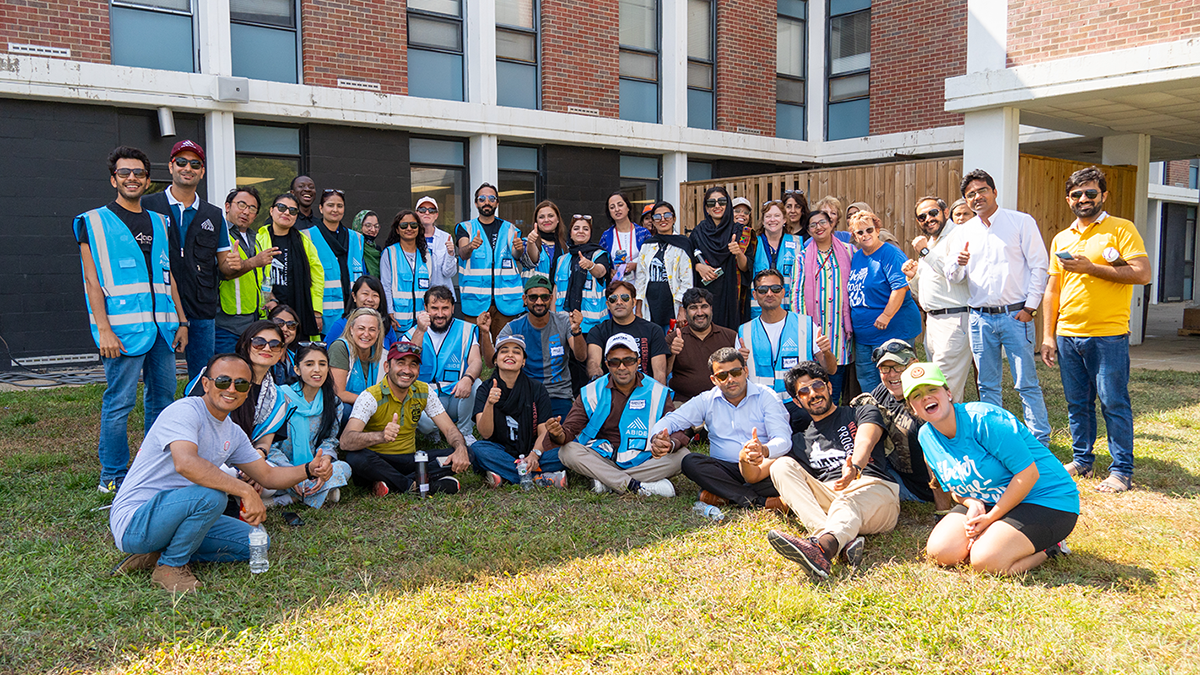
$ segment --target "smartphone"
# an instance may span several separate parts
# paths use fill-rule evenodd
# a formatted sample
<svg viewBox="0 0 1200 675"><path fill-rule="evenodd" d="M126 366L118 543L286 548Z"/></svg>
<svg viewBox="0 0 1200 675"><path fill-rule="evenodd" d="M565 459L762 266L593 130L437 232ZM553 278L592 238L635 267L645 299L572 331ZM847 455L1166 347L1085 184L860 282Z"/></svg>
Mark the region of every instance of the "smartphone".
<svg viewBox="0 0 1200 675"><path fill-rule="evenodd" d="M1058 251L1055 255L1063 260L1070 260L1074 258L1073 254L1069 252L1065 251Z"/></svg>
<svg viewBox="0 0 1200 675"><path fill-rule="evenodd" d="M281 515L287 525L295 527L304 526L304 521L295 512L283 512Z"/></svg>

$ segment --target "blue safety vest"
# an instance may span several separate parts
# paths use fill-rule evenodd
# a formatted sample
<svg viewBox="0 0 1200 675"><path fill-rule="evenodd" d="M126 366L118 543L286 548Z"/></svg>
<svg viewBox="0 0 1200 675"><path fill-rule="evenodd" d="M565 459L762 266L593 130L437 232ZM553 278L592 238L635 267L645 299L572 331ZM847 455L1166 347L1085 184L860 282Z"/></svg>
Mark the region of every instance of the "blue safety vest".
<svg viewBox="0 0 1200 675"><path fill-rule="evenodd" d="M473 251L467 260L459 259L459 281L462 309L465 315L475 317L488 310L494 300L499 312L507 316L515 316L523 312L523 281L512 243L514 237L520 233L513 224L502 220L497 239L497 246L494 251L489 238L476 218L460 223L473 239L477 235L484 241L481 246Z"/></svg>
<svg viewBox="0 0 1200 675"><path fill-rule="evenodd" d="M806 360L812 360L814 352L813 338L814 326L812 319L805 315L788 312L780 335L778 353L772 353L771 343L761 317L740 326L737 336L750 348L749 379L780 394L780 398L785 402L791 398L787 393L784 381L787 371Z"/></svg>
<svg viewBox="0 0 1200 675"><path fill-rule="evenodd" d="M418 380L427 384L441 394L451 395L454 387L467 368L471 348L478 342L478 327L453 317L439 349L435 349L427 330L423 342L421 365ZM405 333L404 339L411 341L417 330L415 325Z"/></svg>
<svg viewBox="0 0 1200 675"><path fill-rule="evenodd" d="M88 231L88 240L98 279L103 291L105 309L110 326L122 345L122 356L137 356L147 353L160 335L171 345L178 328L178 317L170 287L170 263L167 225L162 215L148 211L154 232L150 259L154 269L148 271L142 250L129 229L118 216L105 206L79 215ZM99 346L99 329L89 300L87 304L91 330L95 343Z"/></svg>
<svg viewBox="0 0 1200 675"><path fill-rule="evenodd" d="M670 390L649 376L644 376L640 386L632 392L620 419L619 426L621 434L620 447L615 449L606 441L592 442L611 412L611 391L608 386L610 375L605 375L581 389L581 401L589 422L578 435L576 441L589 447L598 454L613 461L619 468L626 469L639 465L653 456L650 450L651 429L662 416Z"/></svg>
<svg viewBox="0 0 1200 675"><path fill-rule="evenodd" d="M801 246L799 236L785 233L781 239L775 262L775 269L784 275L783 283L785 296L781 305L786 311L792 311L792 293L794 280L797 275L799 262L798 253ZM760 272L772 267L770 258L767 252L767 239L765 234L759 234L755 255L752 277ZM761 314L761 309L758 304L755 294L751 292L751 318L756 320Z"/></svg>
<svg viewBox="0 0 1200 675"><path fill-rule="evenodd" d="M582 317L581 330L585 333L608 317L605 295L606 285L604 279L598 279L589 272L581 271L586 277L582 293L581 308ZM559 258L553 280L555 288L555 307L557 311L564 311L565 301L568 290L572 256L564 255ZM593 262L606 253L602 250L597 250L591 258Z"/></svg>
<svg viewBox="0 0 1200 675"><path fill-rule="evenodd" d="M380 364L378 360L365 364L356 358L354 349L347 338L343 337L336 340L345 344L348 353L350 365L345 390L355 395L360 394L368 388L377 384L382 380L379 374Z"/></svg>
<svg viewBox="0 0 1200 675"><path fill-rule="evenodd" d="M389 284L392 304L389 312L400 315L398 331L406 331L415 324L415 313L424 310L424 295L430 286L429 269L419 250L415 256L416 270L413 270L400 244L396 243L386 248L382 256L389 262L392 273L392 278L384 281Z"/></svg>
<svg viewBox="0 0 1200 675"><path fill-rule="evenodd" d="M546 249L547 244L539 244L540 249L540 253L537 265L532 268L526 268L522 273L522 278L526 279L539 274L547 277L553 283L554 279L551 268L551 261L552 257L551 252ZM565 251L557 251L561 258L565 253ZM553 246L558 249L560 246L556 240Z"/></svg>
<svg viewBox="0 0 1200 675"><path fill-rule="evenodd" d="M344 314L345 300L342 295L342 282L339 262L322 233L317 231L317 227L324 227L324 223L319 223L311 228L302 231L302 235L308 238L315 248L324 271L323 316L325 326L329 326ZM364 260L364 239L360 233L349 229L347 265L351 284L365 273Z"/></svg>

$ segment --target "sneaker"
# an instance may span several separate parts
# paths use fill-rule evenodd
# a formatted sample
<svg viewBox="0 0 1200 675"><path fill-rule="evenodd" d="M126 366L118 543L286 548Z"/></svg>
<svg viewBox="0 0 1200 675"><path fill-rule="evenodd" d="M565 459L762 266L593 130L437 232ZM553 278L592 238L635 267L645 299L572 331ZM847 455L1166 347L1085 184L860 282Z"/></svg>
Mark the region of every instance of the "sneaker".
<svg viewBox="0 0 1200 675"><path fill-rule="evenodd" d="M193 574L187 564L181 567L174 567L163 565L156 565L151 577L152 584L176 594L196 590L203 585Z"/></svg>
<svg viewBox="0 0 1200 675"><path fill-rule="evenodd" d="M839 555L844 562L853 567L859 567L863 559L865 544L865 538L862 536L857 536L843 548Z"/></svg>
<svg viewBox="0 0 1200 675"><path fill-rule="evenodd" d="M725 499L710 492L702 489L699 493L697 499L703 503L719 507L723 506L727 506L731 504L730 500Z"/></svg>
<svg viewBox="0 0 1200 675"><path fill-rule="evenodd" d="M1046 554L1048 560L1060 556L1068 556L1071 552L1066 543L1062 541L1050 547L1044 551Z"/></svg>
<svg viewBox="0 0 1200 675"><path fill-rule="evenodd" d="M384 481L376 481L372 487L372 493L378 497L383 497L389 494L389 489L387 485Z"/></svg>
<svg viewBox="0 0 1200 675"><path fill-rule="evenodd" d="M563 489L567 488L567 475L565 470L554 472L540 472L534 476L534 481L536 485L547 487L553 487Z"/></svg>
<svg viewBox="0 0 1200 675"><path fill-rule="evenodd" d="M115 494L117 491L119 486L115 480L104 481L102 480L97 487L97 491L102 494Z"/></svg>
<svg viewBox="0 0 1200 675"><path fill-rule="evenodd" d="M457 494L460 489L460 483L457 478L451 477L446 477L433 481L430 485L430 494Z"/></svg>
<svg viewBox="0 0 1200 675"><path fill-rule="evenodd" d="M764 508L768 510L773 510L784 516L788 515L789 509L780 497L770 497L765 500Z"/></svg>
<svg viewBox="0 0 1200 675"><path fill-rule="evenodd" d="M332 503L336 503L340 501L340 488L334 488L327 493L326 501Z"/></svg>
<svg viewBox="0 0 1200 675"><path fill-rule="evenodd" d="M491 471L486 471L484 475L484 483L487 488L498 488L504 485L504 480L498 473Z"/></svg>
<svg viewBox="0 0 1200 675"><path fill-rule="evenodd" d="M831 568L830 562L814 538L800 538L775 530L771 530L768 535L768 541L777 552L787 559L802 565L814 581L820 581L828 578Z"/></svg>
<svg viewBox="0 0 1200 675"><path fill-rule="evenodd" d="M123 575L134 571L147 570L151 569L155 567L160 556L161 552L153 552L142 554L132 554L123 559L112 571L113 576Z"/></svg>
<svg viewBox="0 0 1200 675"><path fill-rule="evenodd" d="M611 492L611 489L606 485L597 479L592 479L592 486L591 491L596 494L602 494L606 493Z"/></svg>
<svg viewBox="0 0 1200 675"><path fill-rule="evenodd" d="M662 479L656 481L642 482L638 490L638 494L644 497L655 496L659 496L667 498L672 498L676 495L674 487L670 480L666 479Z"/></svg>

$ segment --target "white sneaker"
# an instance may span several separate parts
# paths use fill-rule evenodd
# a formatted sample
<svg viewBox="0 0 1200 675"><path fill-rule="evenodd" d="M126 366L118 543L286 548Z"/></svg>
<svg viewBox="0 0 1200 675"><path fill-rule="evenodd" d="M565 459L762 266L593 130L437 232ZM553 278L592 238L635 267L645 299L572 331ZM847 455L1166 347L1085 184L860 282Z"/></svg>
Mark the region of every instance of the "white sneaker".
<svg viewBox="0 0 1200 675"><path fill-rule="evenodd" d="M638 491L639 496L659 496L669 498L675 497L676 493L673 484L667 479L661 479L661 480L642 483Z"/></svg>
<svg viewBox="0 0 1200 675"><path fill-rule="evenodd" d="M607 485L596 479L592 479L592 492L598 494L602 494L607 493L612 491Z"/></svg>

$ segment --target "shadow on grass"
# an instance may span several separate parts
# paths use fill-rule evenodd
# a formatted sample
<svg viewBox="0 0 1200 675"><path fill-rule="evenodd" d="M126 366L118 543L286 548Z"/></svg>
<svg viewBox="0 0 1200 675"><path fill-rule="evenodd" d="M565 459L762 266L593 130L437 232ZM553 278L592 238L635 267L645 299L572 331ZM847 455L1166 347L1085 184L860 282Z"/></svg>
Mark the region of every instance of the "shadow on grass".
<svg viewBox="0 0 1200 675"><path fill-rule="evenodd" d="M1136 593L1146 587L1156 585L1158 578L1157 572L1135 565L1115 562L1086 551L1075 551L1064 560L1050 561L1023 577L1021 582L1027 585L1052 587L1069 586L1086 586L1108 591L1127 593Z"/></svg>

